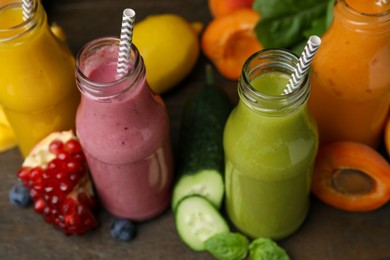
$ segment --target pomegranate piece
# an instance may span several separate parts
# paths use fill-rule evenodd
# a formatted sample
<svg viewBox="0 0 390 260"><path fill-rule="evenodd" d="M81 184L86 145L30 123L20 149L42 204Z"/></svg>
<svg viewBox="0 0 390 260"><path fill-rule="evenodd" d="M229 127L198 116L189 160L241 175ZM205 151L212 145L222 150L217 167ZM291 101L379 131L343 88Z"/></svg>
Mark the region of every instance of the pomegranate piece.
<svg viewBox="0 0 390 260"><path fill-rule="evenodd" d="M77 137L70 131L52 133L38 144L34 148L26 158L17 174L18 177L26 188L30 189L30 195L33 201L35 211L39 214L42 214L46 222L51 223L68 235L76 234L81 235L97 226L97 221L94 213L94 209L97 204L83 151Z"/></svg>

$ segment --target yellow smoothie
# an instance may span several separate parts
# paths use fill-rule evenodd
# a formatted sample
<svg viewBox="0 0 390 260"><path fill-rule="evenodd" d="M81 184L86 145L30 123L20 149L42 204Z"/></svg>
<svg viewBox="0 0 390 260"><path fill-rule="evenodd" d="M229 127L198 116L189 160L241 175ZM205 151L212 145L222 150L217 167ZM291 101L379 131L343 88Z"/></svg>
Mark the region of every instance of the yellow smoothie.
<svg viewBox="0 0 390 260"><path fill-rule="evenodd" d="M281 239L291 234L301 225L305 218L309 207L309 196L312 167L317 149L317 133L316 128L307 112L306 103L291 111L264 113L254 110L246 105L241 99L237 106L230 115L225 128L224 137L224 147L226 155L226 203L228 215L236 227L246 234L254 238L262 236L274 239ZM257 91L270 97L281 96L290 76L280 72L268 72L257 77L249 84Z"/></svg>
<svg viewBox="0 0 390 260"><path fill-rule="evenodd" d="M79 94L76 87L74 74L75 66L74 57L65 44L56 38L52 33L47 23L46 15L40 3L36 2L37 8L31 20L23 22L20 2L0 7L0 102L8 119L16 134L21 152L26 156L36 143L51 132L74 128L76 111L79 101Z"/></svg>

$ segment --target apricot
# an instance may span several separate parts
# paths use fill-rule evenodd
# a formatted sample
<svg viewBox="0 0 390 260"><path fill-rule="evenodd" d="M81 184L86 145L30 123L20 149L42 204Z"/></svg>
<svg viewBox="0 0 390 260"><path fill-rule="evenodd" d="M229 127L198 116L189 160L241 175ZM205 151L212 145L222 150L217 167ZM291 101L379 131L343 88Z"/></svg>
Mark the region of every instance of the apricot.
<svg viewBox="0 0 390 260"><path fill-rule="evenodd" d="M390 198L390 165L376 150L366 145L355 142L336 142L323 146L319 151L316 160L311 188L314 195L327 204L339 209L356 212L370 211L377 209L387 203Z"/></svg>
<svg viewBox="0 0 390 260"><path fill-rule="evenodd" d="M252 8L252 5L254 0L210 0L208 1L209 7L209 9L213 17L219 17L225 15L234 11L235 10L243 8Z"/></svg>
<svg viewBox="0 0 390 260"><path fill-rule="evenodd" d="M389 116L385 125L384 136L384 140L386 149L389 156L390 158L390 116Z"/></svg>
<svg viewBox="0 0 390 260"><path fill-rule="evenodd" d="M204 53L212 62L220 73L226 78L232 80L237 80L241 73L242 68L246 60L254 53L262 49L262 45L258 41L254 31L254 28L260 17L259 13L249 8L238 9L224 16L213 19L207 26L201 38L201 47Z"/></svg>

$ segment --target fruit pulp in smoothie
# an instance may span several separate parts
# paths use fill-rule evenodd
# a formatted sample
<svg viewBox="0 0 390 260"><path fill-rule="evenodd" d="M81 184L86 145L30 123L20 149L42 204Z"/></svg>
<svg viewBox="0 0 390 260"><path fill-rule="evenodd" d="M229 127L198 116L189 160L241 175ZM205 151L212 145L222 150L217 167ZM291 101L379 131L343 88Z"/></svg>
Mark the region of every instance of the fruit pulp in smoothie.
<svg viewBox="0 0 390 260"><path fill-rule="evenodd" d="M22 17L21 4L0 8L0 102L18 140L20 150L25 157L33 146L44 137L55 130L67 130L75 127L75 115L79 100L79 95L76 87L74 73L74 59L72 54L63 42L59 41L51 32L47 24L46 16L42 17L42 24L38 23L30 32L11 40L4 40L23 32L20 30L16 32L10 30L23 22Z"/></svg>
<svg viewBox="0 0 390 260"><path fill-rule="evenodd" d="M281 239L293 233L303 222L307 213L309 205L309 195L312 167L317 149L317 134L315 126L307 113L306 105L283 115L267 115L254 111L240 101L238 105L233 111L227 122L224 134L224 145L226 156L226 203L228 215L237 228L253 238L261 236L269 237L273 239ZM281 95L288 81L289 75L277 72L269 72L258 77L250 84L260 92L270 95Z"/></svg>
<svg viewBox="0 0 390 260"><path fill-rule="evenodd" d="M115 216L140 221L149 219L159 214L168 207L170 199L170 192L172 177L172 161L169 134L169 124L165 107L161 98L151 92L144 78L139 85L132 86L128 93L123 94L120 99L103 102L94 100L88 97L83 96L78 111L76 119L77 131L86 156L97 191L99 197L105 208ZM111 82L117 79L116 68L117 51L107 48L98 53L105 59L92 61L98 63L90 72L84 73L88 78L96 82ZM112 54L101 54L106 51ZM113 58L107 59L107 55Z"/></svg>

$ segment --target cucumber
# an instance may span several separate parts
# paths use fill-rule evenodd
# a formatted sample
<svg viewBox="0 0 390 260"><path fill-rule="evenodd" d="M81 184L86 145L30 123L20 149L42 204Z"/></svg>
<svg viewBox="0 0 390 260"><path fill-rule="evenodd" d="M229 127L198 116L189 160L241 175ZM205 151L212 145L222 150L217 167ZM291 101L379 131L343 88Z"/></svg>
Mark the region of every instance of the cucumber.
<svg viewBox="0 0 390 260"><path fill-rule="evenodd" d="M178 204L175 214L177 232L184 243L190 248L195 251L201 251L205 250L205 243L210 237L223 232L229 232L229 226L216 208L206 199L200 196L194 195L182 199Z"/></svg>
<svg viewBox="0 0 390 260"><path fill-rule="evenodd" d="M177 178L173 189L172 202L172 207L175 211L177 204L183 197L191 195L198 195L203 196L208 199L219 209L222 203L224 192L224 179L223 181L224 167L223 132L226 121L232 109L232 105L227 96L223 91L214 86L211 66L207 65L206 72L207 84L199 89L187 102L184 108L181 126L178 154L177 159L178 163Z"/></svg>

